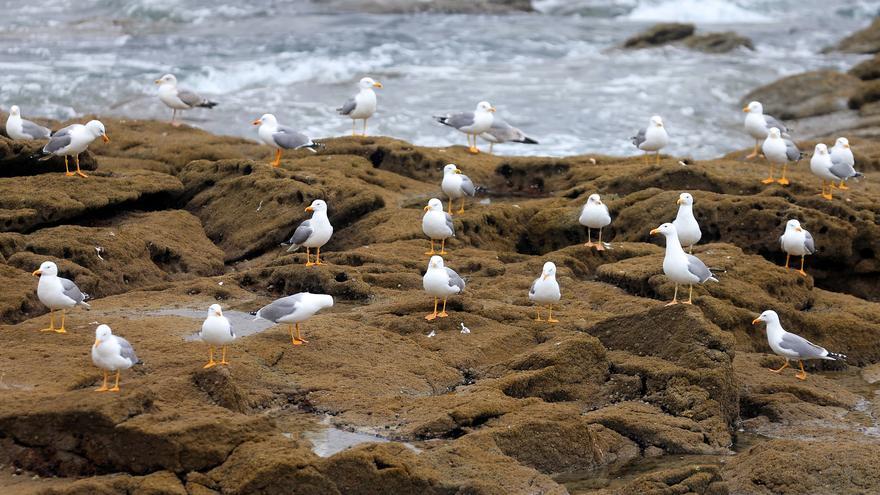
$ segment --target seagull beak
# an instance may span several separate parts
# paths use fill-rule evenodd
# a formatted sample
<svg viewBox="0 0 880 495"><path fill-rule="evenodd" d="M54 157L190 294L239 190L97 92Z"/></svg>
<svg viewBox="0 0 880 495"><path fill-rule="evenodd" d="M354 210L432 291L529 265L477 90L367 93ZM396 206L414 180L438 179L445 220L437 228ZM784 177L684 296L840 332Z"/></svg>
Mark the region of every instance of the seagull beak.
<svg viewBox="0 0 880 495"><path fill-rule="evenodd" d="M462 173L461 170L457 169L455 169L454 173L456 174L460 174Z"/></svg>
<svg viewBox="0 0 880 495"><path fill-rule="evenodd" d="M158 79L153 82L157 85L161 84L161 79Z"/></svg>
<svg viewBox="0 0 880 495"><path fill-rule="evenodd" d="M426 212L430 209L430 206L425 206L423 210Z"/></svg>
<svg viewBox="0 0 880 495"><path fill-rule="evenodd" d="M101 340L96 338L94 345L96 347L100 345L101 344Z"/></svg>
<svg viewBox="0 0 880 495"><path fill-rule="evenodd" d="M751 111L749 110L748 106L744 107L743 107L742 111L748 113Z"/></svg>
<svg viewBox="0 0 880 495"><path fill-rule="evenodd" d="M679 206L682 202L683 201L679 198L676 202L676 204L679 204Z"/></svg>
<svg viewBox="0 0 880 495"><path fill-rule="evenodd" d="M252 124L256 126L262 124L262 121L259 119L257 119L253 121Z"/></svg>
<svg viewBox="0 0 880 495"><path fill-rule="evenodd" d="M803 229L801 227L797 227L794 229L798 232L802 232Z"/></svg>
<svg viewBox="0 0 880 495"><path fill-rule="evenodd" d="M383 86L380 82L376 81L378 82L374 82L373 86L377 88L383 88Z"/></svg>
<svg viewBox="0 0 880 495"><path fill-rule="evenodd" d="M844 144L843 147L849 149L850 147L850 145L848 144Z"/></svg>
<svg viewBox="0 0 880 495"><path fill-rule="evenodd" d="M655 228L650 231L650 235L654 235L658 233L659 233L659 229Z"/></svg>
<svg viewBox="0 0 880 495"><path fill-rule="evenodd" d="M756 325L761 322L760 317L757 318L752 321L753 326L754 325Z"/></svg>
<svg viewBox="0 0 880 495"><path fill-rule="evenodd" d="M494 107L490 107L488 111L493 113L496 112L496 108Z"/></svg>
<svg viewBox="0 0 880 495"><path fill-rule="evenodd" d="M105 134L101 136L104 143L108 143L110 142L110 138Z"/></svg>
<svg viewBox="0 0 880 495"><path fill-rule="evenodd" d="M544 274L542 278L543 280L547 280L547 279L549 276L549 274Z"/></svg>
<svg viewBox="0 0 880 495"><path fill-rule="evenodd" d="M222 316L222 312L220 311L215 311L214 314L219 317L220 316Z"/></svg>
<svg viewBox="0 0 880 495"><path fill-rule="evenodd" d="M32 273L33 276L40 276L42 274L41 270L38 269L33 272Z"/></svg>
<svg viewBox="0 0 880 495"><path fill-rule="evenodd" d="M308 212L312 212L315 210L310 206L308 207L306 207L304 211Z"/></svg>

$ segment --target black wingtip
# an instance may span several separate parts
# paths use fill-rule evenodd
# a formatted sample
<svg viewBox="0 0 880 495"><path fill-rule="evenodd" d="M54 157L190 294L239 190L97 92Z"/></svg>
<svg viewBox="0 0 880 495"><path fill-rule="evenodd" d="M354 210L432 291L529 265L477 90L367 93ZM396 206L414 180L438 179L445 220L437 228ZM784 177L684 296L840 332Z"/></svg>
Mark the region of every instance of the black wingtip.
<svg viewBox="0 0 880 495"><path fill-rule="evenodd" d="M433 116L432 118L436 120L438 122L445 125L448 125L448 117L444 116Z"/></svg>
<svg viewBox="0 0 880 495"><path fill-rule="evenodd" d="M848 357L844 354L842 354L830 352L829 351L828 356L835 360L840 360L845 361Z"/></svg>
<svg viewBox="0 0 880 495"><path fill-rule="evenodd" d="M209 101L205 101L200 105L198 106L205 108L212 108L218 105L218 103L217 102Z"/></svg>
<svg viewBox="0 0 880 495"><path fill-rule="evenodd" d="M525 137L521 140L517 141L517 142L525 144L539 144L539 142L533 139L528 137Z"/></svg>

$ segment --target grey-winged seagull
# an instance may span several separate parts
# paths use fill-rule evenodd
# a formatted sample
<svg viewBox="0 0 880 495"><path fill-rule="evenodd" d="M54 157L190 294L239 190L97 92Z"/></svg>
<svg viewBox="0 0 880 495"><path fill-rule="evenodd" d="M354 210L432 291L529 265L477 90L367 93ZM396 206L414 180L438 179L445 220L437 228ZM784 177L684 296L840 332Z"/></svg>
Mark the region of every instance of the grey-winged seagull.
<svg viewBox="0 0 880 495"><path fill-rule="evenodd" d="M279 168L282 155L282 151L286 149L308 149L313 152L316 152L316 148L320 148L324 145L312 141L308 136L289 127L285 126L279 125L275 115L266 113L258 119L253 121L253 125L259 126L258 133L261 140L266 144L276 149L275 158L271 166Z"/></svg>
<svg viewBox="0 0 880 495"><path fill-rule="evenodd" d="M21 118L20 108L14 104L10 109L9 115L6 124L6 133L11 139L20 140L48 139L51 133L50 129L39 125L31 121Z"/></svg>
<svg viewBox="0 0 880 495"><path fill-rule="evenodd" d="M791 182L786 178L786 173L787 165L792 162L796 163L801 159L802 154L793 141L787 137L783 135L780 129L774 127L769 130L768 135L762 146L762 150L766 158L770 163L769 176L761 182L767 185L776 182L782 185L787 185ZM774 163L783 165L780 179L774 179L773 174L773 167Z"/></svg>
<svg viewBox="0 0 880 495"><path fill-rule="evenodd" d="M280 298L265 306L256 312L256 317L276 323L288 324L292 345L301 345L309 342L302 338L300 331L300 324L310 318L322 309L332 307L334 302L332 296L321 294L314 294L308 292L304 292ZM297 333L294 337L294 327Z"/></svg>
<svg viewBox="0 0 880 495"><path fill-rule="evenodd" d="M37 288L37 294L39 301L50 309L50 327L41 331L52 331L58 333L66 333L65 324L65 310L79 305L89 310L90 305L84 301L89 297L81 291L73 281L58 276L58 269L56 263L49 261L45 261L33 272L33 276L40 276ZM61 310L61 325L57 329L55 325L54 312Z"/></svg>
<svg viewBox="0 0 880 495"><path fill-rule="evenodd" d="M98 367L104 370L104 377L102 386L95 391L101 392L109 391L114 392L119 392L120 370L128 369L140 362L131 345L126 339L113 335L109 326L103 324L96 327L96 339L91 350L92 361ZM110 371L116 371L115 386L108 389L108 375Z"/></svg>
<svg viewBox="0 0 880 495"><path fill-rule="evenodd" d="M745 131L756 140L753 152L745 158L750 159L758 155L761 144L767 137L770 128L776 127L787 138L789 131L783 122L772 116L763 113L763 107L761 102L753 101L743 108L743 112L747 113L744 123Z"/></svg>
<svg viewBox="0 0 880 495"><path fill-rule="evenodd" d="M651 117L650 121L647 127L639 130L637 134L631 138L631 142L639 149L645 152L644 159L647 164L647 157L649 152L655 152L656 156L656 164L660 164L660 150L666 146L670 140L661 117L656 115Z"/></svg>
<svg viewBox="0 0 880 495"><path fill-rule="evenodd" d="M685 252L681 246L675 226L670 223L665 223L649 232L652 235L660 233L666 237L666 246L663 267L664 274L676 285L673 300L666 305L673 305L678 303L677 299L678 285L683 284L689 284L689 297L685 304L692 304L692 296L693 284L702 284L708 281L718 282L710 270L699 258Z"/></svg>
<svg viewBox="0 0 880 495"><path fill-rule="evenodd" d="M377 100L375 92L372 88L383 88L382 84L369 77L364 77L358 82L359 91L356 95L346 101L343 106L337 109L340 115L349 116L352 120L352 136L356 136L355 124L357 120L363 120L363 135L366 136L367 130L367 121L375 112L377 108Z"/></svg>
<svg viewBox="0 0 880 495"><path fill-rule="evenodd" d="M58 130L52 134L48 143L42 148L40 160L46 160L53 156L64 156L66 176L78 175L84 178L89 176L80 170L79 155L99 136L105 143L111 141L106 134L104 124L97 120L92 120L84 125L80 124L73 124ZM76 168L76 173L69 171L68 156L74 156Z"/></svg>
<svg viewBox="0 0 880 495"><path fill-rule="evenodd" d="M328 242L333 233L333 228L329 221L327 214L327 204L323 200L315 199L309 206L305 208L305 212L312 212L311 218L304 221L299 225L287 243L290 247L286 250L289 252L295 252L302 246L306 247L307 255L307 259L306 266L321 265L325 264L320 259L320 248ZM316 258L314 264L310 258L310 249L317 248Z"/></svg>
<svg viewBox="0 0 880 495"><path fill-rule="evenodd" d="M223 315L221 306L218 304L212 304L208 309L206 318L203 323L199 336L201 340L209 345L209 362L202 367L205 368L210 368L218 364L225 365L229 364L226 359L227 347L236 337L229 320ZM222 356L221 361L215 362L213 358L214 354L215 346L222 347Z"/></svg>
<svg viewBox="0 0 880 495"><path fill-rule="evenodd" d="M445 267L443 258L436 255L430 258L427 270L423 278L423 288L428 295L434 297L434 308L433 313L425 316L425 320L433 320L437 318L447 317L446 308L447 300L450 295L460 294L465 289L465 282L456 272L449 268ZM437 311L439 300L442 296L443 300L443 306L441 312Z"/></svg>
<svg viewBox="0 0 880 495"><path fill-rule="evenodd" d="M429 237L431 244L431 251L424 253L427 255L433 255L437 253L434 249L434 244L436 240L440 240L441 244L440 255L447 254L445 250L445 240L455 236L454 226L451 214L444 212L442 202L436 198L431 198L428 203L424 208L424 215L422 221L422 229L425 235Z"/></svg>
<svg viewBox="0 0 880 495"><path fill-rule="evenodd" d="M494 120L493 114L496 110L491 104L485 101L480 101L473 112L467 112L453 113L441 116L434 116L434 119L447 126L454 128L467 135L469 151L474 154L480 153L477 147L477 136L490 130Z"/></svg>
<svg viewBox="0 0 880 495"><path fill-rule="evenodd" d="M787 221L784 233L780 238L780 246L786 253L786 262L785 267L789 269L789 260L791 256L801 256L801 266L799 272L802 276L808 275L804 270L804 260L806 255L814 254L816 251L813 238L809 232L802 228L800 222L795 219Z"/></svg>
<svg viewBox="0 0 880 495"><path fill-rule="evenodd" d="M167 106L172 109L172 115L170 123L176 127L180 125L176 120L176 112L199 107L202 108L212 108L218 104L190 90L179 88L176 77L172 74L166 74L154 82L159 86L158 95L160 100Z"/></svg>
<svg viewBox="0 0 880 495"><path fill-rule="evenodd" d="M552 261L547 261L543 266L541 276L534 280L529 289L529 299L537 304L536 309L537 315L534 321L542 321L540 313L540 305L547 305L548 315L546 322L555 323L559 320L552 318L552 308L553 304L558 303L561 298L560 287L556 279L556 266Z"/></svg>
<svg viewBox="0 0 880 495"><path fill-rule="evenodd" d="M449 200L449 207L448 212L452 215L452 204L454 199L461 198L461 206L457 213L461 214L464 213L465 197L472 197L476 194L476 189L470 178L462 173L455 164L447 164L443 170L443 178L440 187Z"/></svg>
<svg viewBox="0 0 880 495"><path fill-rule="evenodd" d="M752 321L753 326L765 321L766 325L768 343L774 353L785 358L785 362L783 366L777 369L769 369L775 373L779 373L790 365L789 359L798 359L800 371L795 377L804 381L807 377L802 361L806 359L839 360L846 360L846 355L831 352L817 345L798 335L788 332L782 327L777 313L772 310L767 310Z"/></svg>
<svg viewBox="0 0 880 495"><path fill-rule="evenodd" d="M493 145L508 142L513 142L525 144L539 144L537 141L525 135L523 131L511 125L496 115L493 119L493 122L489 130L480 134L480 137L490 143L489 153L493 153Z"/></svg>

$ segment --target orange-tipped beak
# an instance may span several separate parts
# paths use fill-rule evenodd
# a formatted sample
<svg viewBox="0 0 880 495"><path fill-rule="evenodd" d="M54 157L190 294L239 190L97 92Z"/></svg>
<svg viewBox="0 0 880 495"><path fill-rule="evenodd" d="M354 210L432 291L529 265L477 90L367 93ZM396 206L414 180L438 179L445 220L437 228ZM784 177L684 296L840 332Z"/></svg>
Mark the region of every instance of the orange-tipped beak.
<svg viewBox="0 0 880 495"><path fill-rule="evenodd" d="M100 345L101 344L101 340L96 338L94 345L96 347Z"/></svg>
<svg viewBox="0 0 880 495"><path fill-rule="evenodd" d="M761 322L760 318L757 318L752 321L753 326L754 325L756 325Z"/></svg>
<svg viewBox="0 0 880 495"><path fill-rule="evenodd" d="M315 210L310 206L308 207L306 207L304 211L308 212L312 212Z"/></svg>
<svg viewBox="0 0 880 495"><path fill-rule="evenodd" d="M373 86L377 88L383 88L383 86L380 82L376 81L378 82L374 82Z"/></svg>
<svg viewBox="0 0 880 495"><path fill-rule="evenodd" d="M261 119L257 119L253 121L252 124L256 126L261 125L262 123Z"/></svg>
<svg viewBox="0 0 880 495"><path fill-rule="evenodd" d="M109 143L111 141L109 137L106 135L102 135L102 139L104 143Z"/></svg>
<svg viewBox="0 0 880 495"><path fill-rule="evenodd" d="M800 227L796 227L795 231L796 230L798 232L802 232L803 229Z"/></svg>
<svg viewBox="0 0 880 495"><path fill-rule="evenodd" d="M215 311L214 314L219 317L220 316L222 316L222 312L218 311Z"/></svg>
<svg viewBox="0 0 880 495"><path fill-rule="evenodd" d="M749 110L748 106L747 106L743 108L742 111L747 113L751 111Z"/></svg>
<svg viewBox="0 0 880 495"><path fill-rule="evenodd" d="M489 110L489 112L493 112L492 113L496 112L496 108L494 107L490 107Z"/></svg>
<svg viewBox="0 0 880 495"><path fill-rule="evenodd" d="M42 272L38 269L33 272L32 273L33 276L40 276Z"/></svg>
<svg viewBox="0 0 880 495"><path fill-rule="evenodd" d="M650 235L654 235L658 233L659 233L659 229L655 229L657 228L650 230Z"/></svg>

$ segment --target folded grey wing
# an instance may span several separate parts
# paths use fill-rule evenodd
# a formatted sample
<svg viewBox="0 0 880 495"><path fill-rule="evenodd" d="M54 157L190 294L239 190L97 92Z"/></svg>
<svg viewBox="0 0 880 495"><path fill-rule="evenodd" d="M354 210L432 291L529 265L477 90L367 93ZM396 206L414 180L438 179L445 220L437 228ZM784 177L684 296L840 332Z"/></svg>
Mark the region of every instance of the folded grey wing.
<svg viewBox="0 0 880 495"><path fill-rule="evenodd" d="M647 128L644 128L638 131L637 135L632 137L631 140L634 146L638 148L641 144L645 142L646 138L646 134Z"/></svg>
<svg viewBox="0 0 880 495"><path fill-rule="evenodd" d="M452 217L448 212L444 212L445 214L446 225L449 229L452 234L452 236L455 236L454 225Z"/></svg>
<svg viewBox="0 0 880 495"><path fill-rule="evenodd" d="M464 112L462 113L458 113L447 116L442 122L443 123L454 128L459 129L470 126L475 122L475 116L473 112Z"/></svg>
<svg viewBox="0 0 880 495"><path fill-rule="evenodd" d="M831 154L832 165L829 170L832 174L840 179L846 179L857 175L854 167L838 155Z"/></svg>
<svg viewBox="0 0 880 495"><path fill-rule="evenodd" d="M353 98L348 99L343 106L336 110L342 115L349 115L356 107L356 100Z"/></svg>
<svg viewBox="0 0 880 495"><path fill-rule="evenodd" d="M468 196L475 196L475 187L473 183L469 177L465 175L460 175L462 181L461 184L461 188L462 192Z"/></svg>
<svg viewBox="0 0 880 495"><path fill-rule="evenodd" d="M458 287L459 293L463 292L465 287L465 283L463 279L453 270L447 267L446 271L449 278L449 287Z"/></svg>
<svg viewBox="0 0 880 495"><path fill-rule="evenodd" d="M72 124L74 125L67 126L57 130L51 133L52 137L59 136L63 136L68 135L76 124Z"/></svg>
<svg viewBox="0 0 880 495"><path fill-rule="evenodd" d="M313 231L310 225L310 220L304 220L297 228L288 242L291 246L287 251L294 251L300 247L312 234Z"/></svg>
<svg viewBox="0 0 880 495"><path fill-rule="evenodd" d="M697 277L698 277L700 283L706 282L708 280L713 278L712 274L708 267L697 257L686 253L687 261L687 267L689 272Z"/></svg>
<svg viewBox="0 0 880 495"><path fill-rule="evenodd" d="M799 357L807 359L812 358L819 358L823 357L828 353L825 349L810 342L806 339L795 334L789 333L785 333L782 338L779 344L781 348L795 352Z"/></svg>
<svg viewBox="0 0 880 495"><path fill-rule="evenodd" d="M814 241L812 235L808 232L804 230L805 236L805 240L804 244L805 248L809 254L814 254L816 250L815 251Z"/></svg>
<svg viewBox="0 0 880 495"><path fill-rule="evenodd" d="M272 134L273 140L281 147L285 149L296 149L311 144L311 139L303 134L296 131L289 127L279 126L278 128L278 132Z"/></svg>
<svg viewBox="0 0 880 495"><path fill-rule="evenodd" d="M530 296L534 296L535 292L535 288L540 278L536 279L532 282L532 283L529 290L529 294Z"/></svg>
<svg viewBox="0 0 880 495"><path fill-rule="evenodd" d="M44 146L43 151L46 153L54 153L59 151L70 145L72 138L68 131L62 134L58 133L52 135L48 143Z"/></svg>
<svg viewBox="0 0 880 495"><path fill-rule="evenodd" d="M134 364L138 363L139 361L131 344L125 339L121 337L116 336L117 341L120 346L120 355L124 358L128 359Z"/></svg>
<svg viewBox="0 0 880 495"><path fill-rule="evenodd" d="M764 119L768 129L776 127L775 128L779 129L781 134L785 134L788 133L788 130L784 123L772 116L764 114Z"/></svg>
<svg viewBox="0 0 880 495"><path fill-rule="evenodd" d="M84 302L86 298L86 295L80 291L80 289L76 286L74 282L68 279L59 277L59 279L61 282L63 290L63 294L73 300L78 304L80 304Z"/></svg>
<svg viewBox="0 0 880 495"><path fill-rule="evenodd" d="M798 161L801 157L801 153L794 142L788 139L783 139L786 146L786 156L789 161Z"/></svg>
<svg viewBox="0 0 880 495"><path fill-rule="evenodd" d="M182 89L177 91L177 95L180 100L187 105L191 107L195 107L203 104L207 102L206 98L194 92L187 90Z"/></svg>
<svg viewBox="0 0 880 495"><path fill-rule="evenodd" d="M30 121L26 120L22 120L22 127L23 133L28 135L33 139L42 139L50 137L51 132L48 128L38 125Z"/></svg>
<svg viewBox="0 0 880 495"><path fill-rule="evenodd" d="M302 298L302 294L295 294L293 295L280 298L265 306L258 311L256 316L277 323L279 319L291 314L295 311Z"/></svg>

